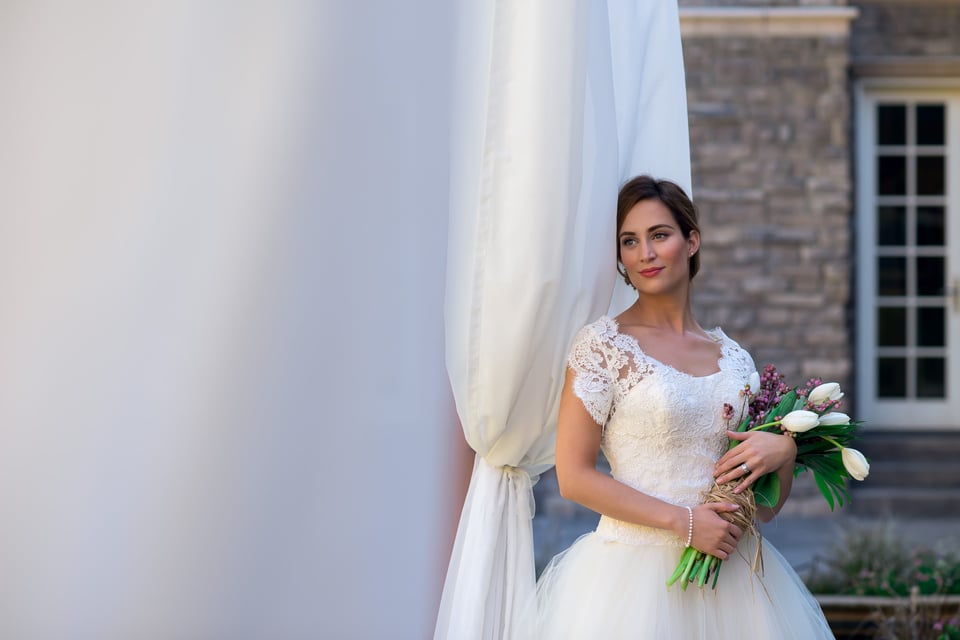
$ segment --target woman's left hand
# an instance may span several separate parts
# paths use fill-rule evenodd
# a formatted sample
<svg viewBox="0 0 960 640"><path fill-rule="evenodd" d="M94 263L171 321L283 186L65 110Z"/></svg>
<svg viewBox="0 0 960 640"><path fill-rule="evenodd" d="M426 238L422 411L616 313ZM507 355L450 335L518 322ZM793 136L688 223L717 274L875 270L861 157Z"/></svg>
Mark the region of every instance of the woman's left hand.
<svg viewBox="0 0 960 640"><path fill-rule="evenodd" d="M718 484L739 480L739 484L734 488L734 493L740 493L768 472L776 471L788 463L792 466L796 455L796 445L794 439L785 435L760 431L748 432L739 432L727 431L729 439L741 442L727 453L716 463L714 475Z"/></svg>

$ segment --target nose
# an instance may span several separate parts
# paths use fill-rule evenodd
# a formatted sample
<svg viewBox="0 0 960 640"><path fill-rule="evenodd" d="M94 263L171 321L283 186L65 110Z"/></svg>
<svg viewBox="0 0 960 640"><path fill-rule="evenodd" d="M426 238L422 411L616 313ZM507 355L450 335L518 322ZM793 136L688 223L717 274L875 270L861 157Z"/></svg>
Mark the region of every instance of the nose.
<svg viewBox="0 0 960 640"><path fill-rule="evenodd" d="M644 260L648 261L652 261L656 256L653 245L653 243L648 240L643 240L642 251L642 255L644 256Z"/></svg>

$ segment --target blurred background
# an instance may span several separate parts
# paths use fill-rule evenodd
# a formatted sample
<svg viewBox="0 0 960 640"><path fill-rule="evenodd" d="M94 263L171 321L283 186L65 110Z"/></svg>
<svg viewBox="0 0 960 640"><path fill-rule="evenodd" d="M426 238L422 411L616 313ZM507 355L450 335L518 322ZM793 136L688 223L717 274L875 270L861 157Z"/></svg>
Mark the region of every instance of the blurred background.
<svg viewBox="0 0 960 640"><path fill-rule="evenodd" d="M289 0L64 3L0 2L0 476L0 637L13 640L377 638L424 637L432 631L455 518L450 453L461 440L444 373L442 307L446 245L448 123L453 6L444 1L336 3Z"/></svg>
<svg viewBox="0 0 960 640"><path fill-rule="evenodd" d="M12 1L0 4L0 580L0 636L13 639L206 638L389 638L430 636L469 459L459 433L443 365L443 304L455 2L320 2L289 0L56 3ZM960 6L953 0L681 0L694 191L703 219L703 269L696 281L697 312L703 326L721 325L763 364L774 362L794 385L813 375L842 383L850 415L868 422L861 445L873 468L841 516L831 515L811 484L801 482L773 539L798 567L808 563L839 516L896 521L919 540L955 545L960 499L960 71ZM541 562L591 526L590 517L559 498L549 473L538 483L537 552Z"/></svg>

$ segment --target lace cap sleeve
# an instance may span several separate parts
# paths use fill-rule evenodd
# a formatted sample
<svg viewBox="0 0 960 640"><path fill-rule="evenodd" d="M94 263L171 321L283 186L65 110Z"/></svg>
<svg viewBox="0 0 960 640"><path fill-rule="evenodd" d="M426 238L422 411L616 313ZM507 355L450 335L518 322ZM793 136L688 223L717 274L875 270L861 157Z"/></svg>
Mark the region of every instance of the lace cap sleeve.
<svg viewBox="0 0 960 640"><path fill-rule="evenodd" d="M614 394L614 380L611 372L610 353L610 346L604 344L603 339L606 327L599 321L581 329L576 336L568 360L568 366L574 371L573 390L595 422L600 425L605 425L612 406Z"/></svg>
<svg viewBox="0 0 960 640"><path fill-rule="evenodd" d="M747 351L738 343L725 334L718 326L715 330L727 346L730 368L735 371L746 381L753 372L758 371L751 354Z"/></svg>

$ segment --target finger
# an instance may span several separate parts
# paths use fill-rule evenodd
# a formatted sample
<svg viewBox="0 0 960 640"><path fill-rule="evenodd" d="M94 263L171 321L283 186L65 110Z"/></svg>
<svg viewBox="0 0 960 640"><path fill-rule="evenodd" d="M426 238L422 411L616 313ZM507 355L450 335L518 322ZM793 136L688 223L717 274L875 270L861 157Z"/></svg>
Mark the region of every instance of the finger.
<svg viewBox="0 0 960 640"><path fill-rule="evenodd" d="M739 444L738 446L725 452L717 462L714 466L718 468L730 463L734 458L739 456L742 452ZM732 431L727 433L733 433Z"/></svg>
<svg viewBox="0 0 960 640"><path fill-rule="evenodd" d="M751 472L748 476L743 476L740 482L734 487L733 492L735 494L740 494L751 486L756 480L760 476L757 473Z"/></svg>
<svg viewBox="0 0 960 640"><path fill-rule="evenodd" d="M716 482L719 484L723 484L737 479L743 476L742 470L740 469L738 465L732 469L728 469L721 474L716 477Z"/></svg>
<svg viewBox="0 0 960 640"><path fill-rule="evenodd" d="M752 436L752 432L739 432L728 430L727 432L728 438L739 441L743 441L747 439Z"/></svg>
<svg viewBox="0 0 960 640"><path fill-rule="evenodd" d="M715 471L715 477L719 483L727 482L740 476L743 473L737 473L741 470L740 465L744 461L737 459L731 459Z"/></svg>
<svg viewBox="0 0 960 640"><path fill-rule="evenodd" d="M715 469L728 468L732 468L731 464L735 458L739 457L743 454L744 450L743 446L739 446L728 451L722 455L715 465ZM750 434L739 434L735 432L728 432L726 433L734 435L741 436L752 435Z"/></svg>
<svg viewBox="0 0 960 640"><path fill-rule="evenodd" d="M707 503L704 506L718 513L723 512L729 512L738 510L740 508L739 505L732 503L713 502Z"/></svg>
<svg viewBox="0 0 960 640"><path fill-rule="evenodd" d="M715 480L720 484L748 476L754 469L754 465L751 465L747 459L742 459L733 461L733 465Z"/></svg>

